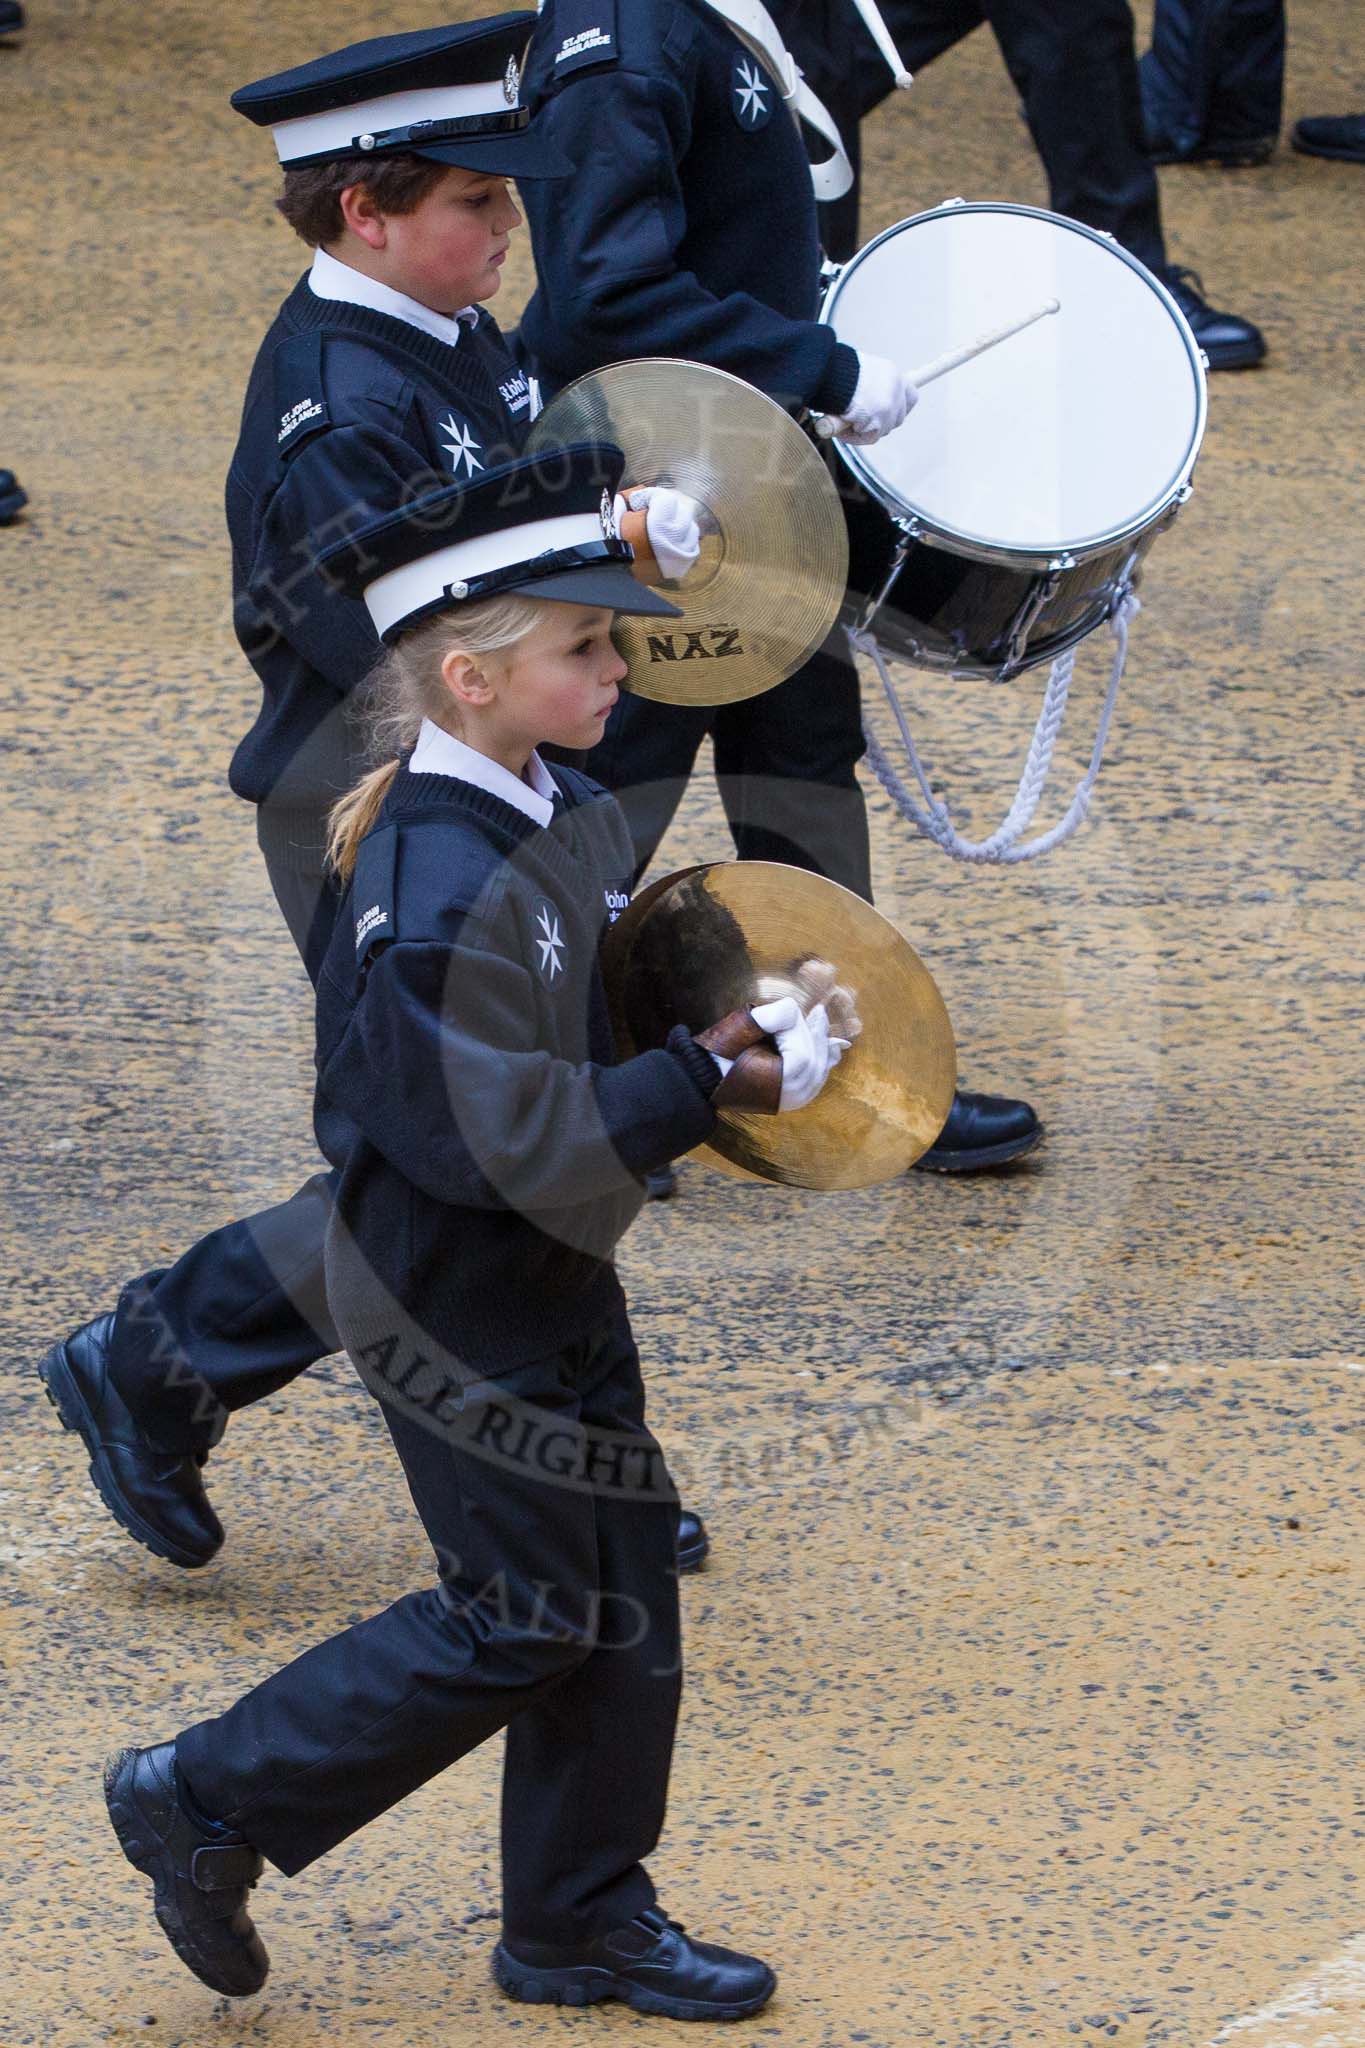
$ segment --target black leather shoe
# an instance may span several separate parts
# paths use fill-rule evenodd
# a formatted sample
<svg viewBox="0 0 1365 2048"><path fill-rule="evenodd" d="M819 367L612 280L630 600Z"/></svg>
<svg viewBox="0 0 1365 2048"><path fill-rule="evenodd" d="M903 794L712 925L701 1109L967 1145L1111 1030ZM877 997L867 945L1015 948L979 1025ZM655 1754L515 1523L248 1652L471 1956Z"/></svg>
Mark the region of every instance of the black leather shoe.
<svg viewBox="0 0 1365 2048"><path fill-rule="evenodd" d="M1210 163L1225 168L1247 168L1264 166L1270 159L1275 148L1276 136L1268 135L1240 138L1215 138L1184 145L1149 125L1145 133L1146 150L1153 162L1160 165L1180 163Z"/></svg>
<svg viewBox="0 0 1365 2048"><path fill-rule="evenodd" d="M28 502L26 494L12 470L0 468L0 524L7 523L16 517Z"/></svg>
<svg viewBox="0 0 1365 2048"><path fill-rule="evenodd" d="M1291 139L1294 149L1302 153L1340 160L1365 163L1365 113L1333 117L1310 117L1300 120L1293 129Z"/></svg>
<svg viewBox="0 0 1365 2048"><path fill-rule="evenodd" d="M208 1564L221 1546L224 1532L208 1501L200 1474L203 1455L167 1453L154 1446L141 1430L114 1385L107 1366L114 1315L108 1313L89 1322L51 1350L37 1368L64 1427L81 1435L90 1457L90 1477L107 1509L126 1531L158 1557L189 1570Z"/></svg>
<svg viewBox="0 0 1365 2048"><path fill-rule="evenodd" d="M499 1944L493 1956L493 1974L500 1987L512 1997L525 2002L578 2006L617 1998L643 2013L684 2020L735 2020L760 2011L776 1988L776 1977L769 1967L756 1958L690 1939L680 1925L653 1906L624 1926L577 1948L560 1948L534 1943Z"/></svg>
<svg viewBox="0 0 1365 2048"><path fill-rule="evenodd" d="M0 0L0 37L17 32L25 26L24 10L19 0Z"/></svg>
<svg viewBox="0 0 1365 2048"><path fill-rule="evenodd" d="M1210 371L1250 367L1262 361L1267 353L1264 337L1254 324L1238 316L1212 309L1204 299L1202 281L1196 273L1182 266L1170 265L1159 275L1187 320L1198 344L1206 356Z"/></svg>
<svg viewBox="0 0 1365 2048"><path fill-rule="evenodd" d="M709 1537L700 1516L683 1508L680 1515L677 1550L678 1569L680 1573L692 1572L699 1569L709 1553Z"/></svg>
<svg viewBox="0 0 1365 2048"><path fill-rule="evenodd" d="M957 1090L949 1116L933 1147L915 1163L920 1170L944 1173L970 1172L1007 1163L1028 1153L1043 1139L1044 1130L1031 1106L1024 1101Z"/></svg>
<svg viewBox="0 0 1365 2048"><path fill-rule="evenodd" d="M247 1996L264 1986L270 1960L247 1911L247 1893L265 1868L262 1857L239 1835L228 1830L212 1831L199 1825L182 1806L176 1786L174 1743L166 1743L144 1750L126 1748L107 1760L103 1787L112 1824L128 1861L153 1879L155 1915L179 1957L201 1981L226 1996Z"/></svg>

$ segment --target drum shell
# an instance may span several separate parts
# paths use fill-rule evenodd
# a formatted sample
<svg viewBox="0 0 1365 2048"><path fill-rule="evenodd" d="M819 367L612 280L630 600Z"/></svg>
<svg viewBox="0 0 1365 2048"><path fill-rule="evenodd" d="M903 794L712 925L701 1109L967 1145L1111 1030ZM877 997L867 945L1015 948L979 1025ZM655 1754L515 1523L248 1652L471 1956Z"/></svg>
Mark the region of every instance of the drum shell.
<svg viewBox="0 0 1365 2048"><path fill-rule="evenodd" d="M1167 288L1127 251L1080 222L1015 204L950 202L887 228L840 269L830 269L820 316L849 346L921 364L998 325L1001 310L1028 310L1031 292L1060 303L1061 323L1033 319L1022 339L985 353L989 376L969 408L957 412L953 450L944 440L942 412L930 433L925 468L841 443L829 444L850 542L850 596L842 617L874 633L885 650L910 663L995 680L1054 658L1104 622L1132 582L1144 555L1187 498L1206 419L1206 382L1199 346ZM1067 507L1044 490L1032 509L1028 478L1049 476L1047 450L1038 437L1055 431L1059 456L1054 475ZM966 495L941 486L956 471L976 480ZM917 432L914 416L904 428L903 457ZM1107 481L1098 496L1086 488L1090 473ZM952 301L952 320L933 316ZM1147 409L1129 401L1149 393Z"/></svg>
<svg viewBox="0 0 1365 2048"><path fill-rule="evenodd" d="M923 530L908 542L905 560L871 623L884 652L917 665L974 678L1001 679L1051 660L1104 622L1157 534L1175 515L1172 507L1136 538L1128 537L1078 561L1038 559L1034 568L979 560L964 555L950 537L938 544ZM856 478L845 469L836 476L850 539L849 597L842 617L854 626L883 592L904 529Z"/></svg>

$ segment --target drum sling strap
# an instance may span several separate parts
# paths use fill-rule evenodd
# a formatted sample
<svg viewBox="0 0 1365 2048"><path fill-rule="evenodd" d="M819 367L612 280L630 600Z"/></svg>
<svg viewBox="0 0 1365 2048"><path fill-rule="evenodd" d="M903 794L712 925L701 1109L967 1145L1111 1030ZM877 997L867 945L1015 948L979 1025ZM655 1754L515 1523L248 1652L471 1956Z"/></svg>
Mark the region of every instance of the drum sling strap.
<svg viewBox="0 0 1365 2048"><path fill-rule="evenodd" d="M1027 842L1022 838L1033 822L1045 786L1065 714L1077 649L1068 649L1053 662L1022 776L1006 817L995 831L979 842L966 839L955 827L948 802L935 796L874 630L845 629L852 653L866 655L876 668L894 715L923 801L922 805L890 761L867 720L864 725L870 766L903 817L956 861L1013 865L1037 858L1067 841L1086 817L1099 772L1126 661L1130 623L1141 605L1131 589L1122 590L1109 617L1116 647L1090 762L1064 815L1055 825Z"/></svg>
<svg viewBox="0 0 1365 2048"><path fill-rule="evenodd" d="M816 200L825 203L846 195L853 183L853 171L833 116L807 84L762 0L705 0L712 10L724 20L739 40L774 74L788 108L831 145L832 155L820 163L810 162L809 169Z"/></svg>

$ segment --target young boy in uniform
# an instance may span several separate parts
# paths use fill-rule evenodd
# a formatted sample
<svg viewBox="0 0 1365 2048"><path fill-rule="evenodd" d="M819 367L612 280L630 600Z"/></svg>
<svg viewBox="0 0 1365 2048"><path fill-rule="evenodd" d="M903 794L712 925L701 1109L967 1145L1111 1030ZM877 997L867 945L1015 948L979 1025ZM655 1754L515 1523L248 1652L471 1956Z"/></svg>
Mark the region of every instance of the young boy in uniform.
<svg viewBox="0 0 1365 2048"><path fill-rule="evenodd" d="M330 936L339 894L325 864L328 809L356 779L360 758L346 703L380 651L364 605L335 588L319 564L322 548L440 483L473 481L522 446L534 407L533 389L482 304L497 293L508 240L520 221L506 181L548 179L569 171L519 101L519 62L536 17L518 13L370 40L243 87L232 99L235 109L271 131L285 177L278 208L314 253L264 339L250 377L227 488L236 634L261 683L261 710L230 764L232 789L257 806L257 833L273 890L312 981ZM134 1280L116 1306L56 1345L39 1367L64 1424L82 1434L99 1494L123 1526L157 1555L187 1569L208 1563L223 1541L200 1471L232 1411L277 1390L338 1345L323 1290L322 1251L333 1177L315 1175L287 1202L209 1234L169 1267ZM634 542L669 532L670 506L659 498L623 523ZM690 1514L682 1522L683 1567L701 1562L707 1536Z"/></svg>
<svg viewBox="0 0 1365 2048"><path fill-rule="evenodd" d="M264 1859L292 1875L505 1726L502 1933L493 1972L512 1997L576 2006L613 1998L662 2017L728 2020L759 2010L776 1982L761 1960L693 1940L660 1910L644 1862L661 1830L680 1686L675 1496L644 1418L644 1389L612 1251L643 1199L642 1175L705 1139L719 1103L775 1114L813 1102L849 1041L832 1036L823 1005L804 1015L789 997L616 1062L596 949L633 862L618 806L584 775L542 761L539 743L580 750L598 737L626 669L609 638L615 610L678 614L634 581L610 511L621 451L589 444L517 463L373 521L330 554L393 651L371 697L373 737L397 751L336 809L333 858L352 886L318 976L316 1133L340 1180L327 1246L327 1285L342 1338L381 1408L440 1564L440 1581L303 1654L220 1715L149 1749L120 1751L105 1773L110 1815L128 1859L155 1881L157 1917L182 1959L208 1985L231 1996L260 1988L269 1963L246 1906Z"/></svg>

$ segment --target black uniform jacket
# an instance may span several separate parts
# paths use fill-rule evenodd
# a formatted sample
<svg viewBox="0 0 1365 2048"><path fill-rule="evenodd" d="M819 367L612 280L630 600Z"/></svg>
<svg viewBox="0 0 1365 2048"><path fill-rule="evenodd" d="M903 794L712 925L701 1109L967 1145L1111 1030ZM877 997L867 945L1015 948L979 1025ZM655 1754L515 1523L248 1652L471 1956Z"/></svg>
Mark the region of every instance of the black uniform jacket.
<svg viewBox="0 0 1365 2048"><path fill-rule="evenodd" d="M399 771L361 854L318 984L316 1136L341 1178L327 1256L328 1301L351 1351L384 1343L396 1318L410 1318L437 1346L483 1371L510 1368L579 1340L620 1303L611 1252L644 1198L639 1176L695 1146L711 1131L720 1068L682 1028L662 1047L617 1064L597 959L602 929L629 897L631 838L615 800L584 776L554 767L569 808L543 829L513 805L450 776Z"/></svg>
<svg viewBox="0 0 1365 2048"><path fill-rule="evenodd" d="M262 806L261 842L296 866L321 870L327 809L363 772L359 743L343 715L344 700L381 651L364 604L338 592L318 569L318 556L330 542L424 490L472 476L521 450L529 422L531 395L526 375L511 358L495 322L484 312L453 346L396 317L316 296L304 276L282 306L258 353L250 379L226 493L233 566L234 624L263 689L259 715L233 756L229 779L237 794Z"/></svg>
<svg viewBox="0 0 1365 2048"><path fill-rule="evenodd" d="M547 0L528 55L524 93L574 167L573 178L529 183L521 195L530 224L539 282L519 330L519 349L546 383L547 393L582 373L624 358L685 357L740 375L786 405L838 410L850 400L857 375L857 356L817 321L820 265L815 205L804 144L771 75L702 0Z"/></svg>

